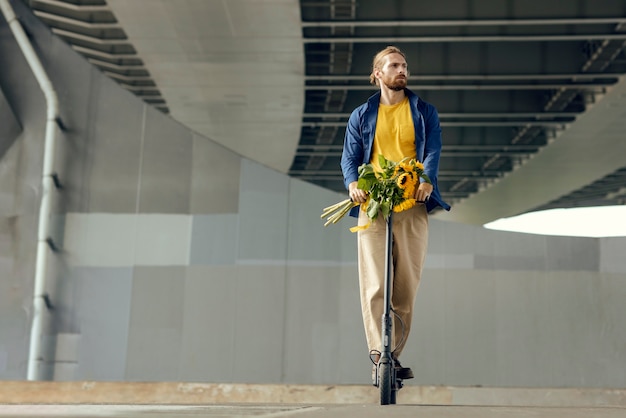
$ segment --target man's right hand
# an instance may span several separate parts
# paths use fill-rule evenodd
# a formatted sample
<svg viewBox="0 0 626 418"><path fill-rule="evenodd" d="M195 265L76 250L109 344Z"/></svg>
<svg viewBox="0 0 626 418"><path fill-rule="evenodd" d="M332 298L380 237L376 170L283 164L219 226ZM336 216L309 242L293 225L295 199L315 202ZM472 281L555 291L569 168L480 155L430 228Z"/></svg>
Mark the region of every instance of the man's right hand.
<svg viewBox="0 0 626 418"><path fill-rule="evenodd" d="M349 195L353 202L360 203L364 203L367 199L367 194L364 190L360 189L357 187L358 183L359 182L355 181L351 183L350 183L348 187L349 191Z"/></svg>

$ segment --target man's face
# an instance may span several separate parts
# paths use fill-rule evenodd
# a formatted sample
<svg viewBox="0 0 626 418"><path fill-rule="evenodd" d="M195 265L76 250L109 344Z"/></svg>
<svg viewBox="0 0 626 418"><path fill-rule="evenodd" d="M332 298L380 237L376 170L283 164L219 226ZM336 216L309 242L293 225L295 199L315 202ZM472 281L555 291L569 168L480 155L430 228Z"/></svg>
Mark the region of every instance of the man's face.
<svg viewBox="0 0 626 418"><path fill-rule="evenodd" d="M402 90L406 87L407 83L408 69L406 61L402 55L397 53L393 53L385 56L385 62L381 70L378 71L377 75L380 82L390 89L396 91Z"/></svg>

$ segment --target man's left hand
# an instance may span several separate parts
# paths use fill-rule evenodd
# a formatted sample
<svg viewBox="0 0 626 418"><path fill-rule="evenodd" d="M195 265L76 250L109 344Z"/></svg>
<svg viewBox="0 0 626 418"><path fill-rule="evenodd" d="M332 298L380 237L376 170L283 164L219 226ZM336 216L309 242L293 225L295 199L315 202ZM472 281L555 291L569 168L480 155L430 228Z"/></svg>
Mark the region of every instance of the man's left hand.
<svg viewBox="0 0 626 418"><path fill-rule="evenodd" d="M425 183L420 183L415 193L415 199L419 202L425 202L430 196L433 190L433 188L432 184L424 182Z"/></svg>

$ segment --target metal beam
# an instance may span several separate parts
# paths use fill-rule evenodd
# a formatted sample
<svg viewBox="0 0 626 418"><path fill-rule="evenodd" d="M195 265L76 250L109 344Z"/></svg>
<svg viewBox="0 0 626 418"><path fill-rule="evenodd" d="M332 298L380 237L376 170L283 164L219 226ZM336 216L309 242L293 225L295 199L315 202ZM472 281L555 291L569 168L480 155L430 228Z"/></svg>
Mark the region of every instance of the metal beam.
<svg viewBox="0 0 626 418"><path fill-rule="evenodd" d="M421 90L514 90L547 90L570 89L595 88L603 88L612 86L615 82L586 82L582 83L574 83L530 84L492 84L488 85L476 84L443 85L437 84L414 84L409 87ZM306 85L304 90L313 91L350 90L377 90L377 87L370 85L354 85L344 84L342 85Z"/></svg>
<svg viewBox="0 0 626 418"><path fill-rule="evenodd" d="M77 45L71 45L72 49L84 55L96 56L101 58L113 60L128 59L137 59L137 60L141 59L138 54L113 54L106 52L92 49L84 47Z"/></svg>
<svg viewBox="0 0 626 418"><path fill-rule="evenodd" d="M453 145L449 145L445 144L443 151L478 151L494 153L505 153L511 151L515 151L531 153L536 151L542 146L538 145L509 145L505 144L501 145L475 145L471 144ZM310 145L299 145L297 150L343 150L343 144L331 144L327 145L317 144L312 144Z"/></svg>
<svg viewBox="0 0 626 418"><path fill-rule="evenodd" d="M55 7L67 9L75 11L84 12L107 12L111 13L111 10L108 5L77 5L56 0L33 0L31 6L33 8L35 8L37 4L44 4Z"/></svg>
<svg viewBox="0 0 626 418"><path fill-rule="evenodd" d="M298 179L310 181L338 181L343 182L343 178L342 173L322 175L313 175L307 174L307 171L303 170L301 175L300 172L294 173L290 172L290 176ZM488 181L493 180L502 176L502 172L497 175L487 175L465 176L461 174L459 175L439 175L438 178L439 182L446 181L459 181L463 180L474 181ZM442 194L451 192L442 191Z"/></svg>
<svg viewBox="0 0 626 418"><path fill-rule="evenodd" d="M457 176L477 178L492 179L499 178L502 174L503 171L490 171L468 170L439 170L438 178L450 176ZM310 176L341 176L341 171L337 170L323 170L291 169L288 174L291 175L299 175L303 173Z"/></svg>
<svg viewBox="0 0 626 418"><path fill-rule="evenodd" d="M410 80L439 81L488 81L519 80L525 81L532 80L560 80L564 79L577 80L601 78L613 78L617 81L622 74L600 73L561 73L557 74L477 74L473 75L469 74L453 74L449 75L439 74L410 74ZM305 76L305 81L360 81L369 82L369 74L364 75L309 75Z"/></svg>
<svg viewBox="0 0 626 418"><path fill-rule="evenodd" d="M95 23L87 22L50 13L35 10L33 13L37 16L43 19L77 27L89 29L121 29L120 24L116 23Z"/></svg>
<svg viewBox="0 0 626 418"><path fill-rule="evenodd" d="M546 26L569 25L579 25L622 24L626 23L626 18L622 17L608 17L606 18L558 18L536 19L478 19L438 20L408 20L404 21L400 20L396 21L383 20L379 21L324 21L302 22L302 27L306 28L343 27L434 27L481 26Z"/></svg>
<svg viewBox="0 0 626 418"><path fill-rule="evenodd" d="M610 40L626 40L626 33L596 33L594 34L560 34L556 35L552 34L548 35L491 35L443 36L413 36L395 37L391 36L369 37L319 37L303 38L304 44L337 43L385 43L390 44L413 43L439 43L462 42L540 42L573 41Z"/></svg>
<svg viewBox="0 0 626 418"><path fill-rule="evenodd" d="M574 122L574 120L568 121L553 121L531 120L524 121L441 121L440 124L443 127L482 127L531 126L560 126L564 127L569 124ZM346 127L346 121L332 121L310 122L302 122L302 127L316 128L327 127Z"/></svg>
<svg viewBox="0 0 626 418"><path fill-rule="evenodd" d="M560 117L574 118L582 113L580 112L501 112L479 113L453 113L439 112L439 119L450 118L469 118L473 119L492 118L531 118L546 119ZM327 113L311 113L303 113L303 118L349 118L350 113L335 113L331 112Z"/></svg>
<svg viewBox="0 0 626 418"><path fill-rule="evenodd" d="M146 67L142 64L135 65L131 64L122 65L106 62L91 58L87 58L87 61L99 67L104 67L109 68L114 70L123 71L131 70L135 71L139 70L146 71Z"/></svg>
<svg viewBox="0 0 626 418"><path fill-rule="evenodd" d="M153 97L156 95L161 95L157 86L147 86L135 85L127 84L123 82L118 82L119 85L128 90L132 91L137 95L142 97L144 96L148 96L148 95L143 95L137 92L141 92L150 91L155 92L154 94L150 94L149 97Z"/></svg>
<svg viewBox="0 0 626 418"><path fill-rule="evenodd" d="M127 38L123 38L103 39L98 38L75 33L70 31L63 30L55 28L52 28L52 32L62 37L69 38L82 41L87 42L98 45L128 45L130 44Z"/></svg>
<svg viewBox="0 0 626 418"><path fill-rule="evenodd" d="M484 151L446 151L445 149L441 151L441 158L467 157L476 158L489 157L494 155L494 152ZM342 155L342 151L297 151L295 156L308 157L318 156L321 157L339 157ZM526 156L535 152L536 151L510 151L503 153L496 153L497 155L501 154L505 156Z"/></svg>
<svg viewBox="0 0 626 418"><path fill-rule="evenodd" d="M133 82L146 81L154 82L154 81L151 77L147 76L139 76L125 75L109 72L103 69L103 73L108 76L115 79L125 81L129 83Z"/></svg>

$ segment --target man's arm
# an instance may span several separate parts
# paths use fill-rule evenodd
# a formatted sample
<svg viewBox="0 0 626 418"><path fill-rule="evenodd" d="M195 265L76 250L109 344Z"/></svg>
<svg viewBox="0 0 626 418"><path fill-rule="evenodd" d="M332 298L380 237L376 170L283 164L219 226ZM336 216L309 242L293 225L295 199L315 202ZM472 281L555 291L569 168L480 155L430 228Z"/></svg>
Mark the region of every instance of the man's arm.
<svg viewBox="0 0 626 418"><path fill-rule="evenodd" d="M429 177L434 182L438 174L440 157L442 146L442 133L438 113L434 106L430 105L427 107L428 112L422 116L424 116L425 130L424 166L424 171Z"/></svg>
<svg viewBox="0 0 626 418"><path fill-rule="evenodd" d="M442 144L441 135L441 129L437 111L434 106L430 105L423 112L425 127L425 138L424 157L423 161L425 174L430 178L433 184L420 180L420 184L416 190L415 195L416 200L421 201L425 201L429 198L433 191L434 187L433 185L437 180L439 162Z"/></svg>
<svg viewBox="0 0 626 418"><path fill-rule="evenodd" d="M351 115L348 122L344 139L343 150L341 158L341 167L343 175L345 188L350 191L350 185L358 181L358 167L363 163L363 141L359 121L359 116L355 110Z"/></svg>

